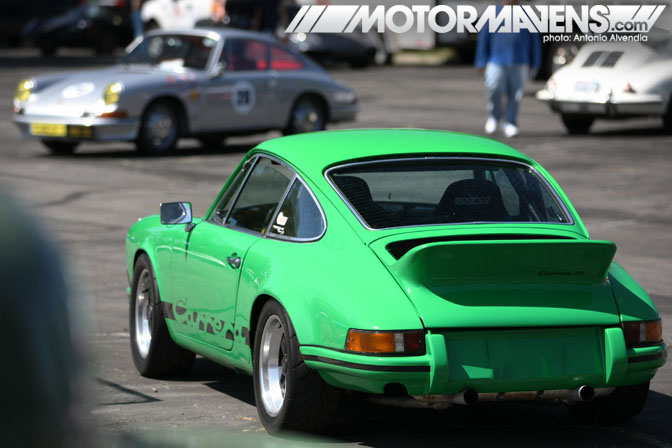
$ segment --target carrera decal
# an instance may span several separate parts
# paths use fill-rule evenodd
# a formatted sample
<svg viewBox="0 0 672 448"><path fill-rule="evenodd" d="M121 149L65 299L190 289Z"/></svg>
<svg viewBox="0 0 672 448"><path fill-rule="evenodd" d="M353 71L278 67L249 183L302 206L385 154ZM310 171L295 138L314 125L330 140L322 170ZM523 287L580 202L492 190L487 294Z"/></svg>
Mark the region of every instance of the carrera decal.
<svg viewBox="0 0 672 448"><path fill-rule="evenodd" d="M239 81L233 85L231 103L234 110L237 114L244 115L249 114L253 109L255 105L255 100L256 98L254 86L250 83L246 81Z"/></svg>

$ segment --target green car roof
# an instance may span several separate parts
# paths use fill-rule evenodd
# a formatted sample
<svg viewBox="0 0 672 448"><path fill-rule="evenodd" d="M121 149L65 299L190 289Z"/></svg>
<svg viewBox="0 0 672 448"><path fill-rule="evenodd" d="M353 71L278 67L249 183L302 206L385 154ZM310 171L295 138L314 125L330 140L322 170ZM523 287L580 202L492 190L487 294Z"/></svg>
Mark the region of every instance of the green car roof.
<svg viewBox="0 0 672 448"><path fill-rule="evenodd" d="M260 144L258 148L275 155L312 174L329 166L354 159L401 155L426 154L492 156L523 161L535 165L533 160L511 147L500 142L482 137L454 132L416 129L364 129L362 130L340 130L301 134L269 140Z"/></svg>

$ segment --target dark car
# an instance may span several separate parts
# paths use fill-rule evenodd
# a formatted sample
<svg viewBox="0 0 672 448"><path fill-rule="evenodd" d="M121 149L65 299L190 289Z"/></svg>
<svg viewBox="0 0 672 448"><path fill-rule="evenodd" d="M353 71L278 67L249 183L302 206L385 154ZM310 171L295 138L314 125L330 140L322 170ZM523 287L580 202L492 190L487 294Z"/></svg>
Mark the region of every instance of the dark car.
<svg viewBox="0 0 672 448"><path fill-rule="evenodd" d="M0 0L0 46L8 45L13 46L21 45L23 36L22 33L24 28L31 20L40 19L60 14L76 5L79 0Z"/></svg>
<svg viewBox="0 0 672 448"><path fill-rule="evenodd" d="M381 65L389 62L391 58L390 52L386 50L384 43L378 34L372 32L366 33L356 30L351 33L344 34L338 33L305 33L301 32L291 33L288 38L289 45L323 65L327 65L336 62L345 62L357 67L363 67L373 64ZM289 5L286 10L290 23L300 8L295 5Z"/></svg>
<svg viewBox="0 0 672 448"><path fill-rule="evenodd" d="M25 38L39 48L45 56L53 56L60 47L74 47L93 48L99 54L110 54L116 47L128 45L133 40L133 31L130 16L131 10L130 1L124 0L91 0L78 3L63 13L35 19L26 25L23 33Z"/></svg>

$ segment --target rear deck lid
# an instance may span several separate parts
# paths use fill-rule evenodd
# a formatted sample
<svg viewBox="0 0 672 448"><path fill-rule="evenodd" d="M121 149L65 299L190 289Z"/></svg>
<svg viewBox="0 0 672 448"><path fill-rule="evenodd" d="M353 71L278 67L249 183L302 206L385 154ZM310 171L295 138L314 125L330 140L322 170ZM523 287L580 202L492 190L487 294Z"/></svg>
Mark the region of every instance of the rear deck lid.
<svg viewBox="0 0 672 448"><path fill-rule="evenodd" d="M429 242L415 246L408 244L399 252L399 240L391 241L380 240L371 246L412 301L427 328L480 328L599 325L614 325L619 323L619 314L606 275L616 250L615 244L611 242L538 237L541 239L524 239L516 234L510 239L485 239Z"/></svg>

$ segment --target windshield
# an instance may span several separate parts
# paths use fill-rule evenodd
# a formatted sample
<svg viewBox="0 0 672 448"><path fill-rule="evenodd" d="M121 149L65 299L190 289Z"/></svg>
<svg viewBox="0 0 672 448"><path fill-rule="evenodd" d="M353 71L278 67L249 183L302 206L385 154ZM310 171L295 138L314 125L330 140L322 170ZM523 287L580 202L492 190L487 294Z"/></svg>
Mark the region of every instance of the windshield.
<svg viewBox="0 0 672 448"><path fill-rule="evenodd" d="M173 70L184 68L203 70L207 66L211 53L216 45L216 40L210 37L186 35L159 35L148 37L138 44L121 62L127 64L144 64L157 65L162 68Z"/></svg>
<svg viewBox="0 0 672 448"><path fill-rule="evenodd" d="M455 159L434 158L419 160L401 160L356 164L335 168L328 171L328 178L368 227L375 229L408 226L478 222L525 222L568 223L569 219L557 196L531 167L519 163L493 160Z"/></svg>

